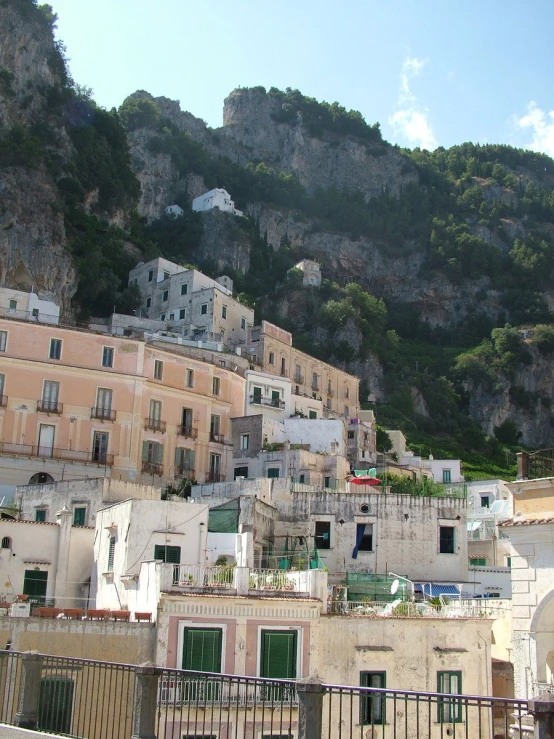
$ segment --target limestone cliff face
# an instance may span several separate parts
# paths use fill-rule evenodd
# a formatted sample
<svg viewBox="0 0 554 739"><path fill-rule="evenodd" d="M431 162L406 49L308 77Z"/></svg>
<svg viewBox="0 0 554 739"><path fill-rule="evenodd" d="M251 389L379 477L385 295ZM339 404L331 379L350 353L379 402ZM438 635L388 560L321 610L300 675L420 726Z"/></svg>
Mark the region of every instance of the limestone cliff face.
<svg viewBox="0 0 554 739"><path fill-rule="evenodd" d="M67 250L63 218L57 206L58 195L56 186L45 167L39 165L36 169L20 166L0 167L0 284L25 290L33 288L42 295L58 301L65 313L69 312L71 299L75 291L75 273L70 255ZM17 124L24 129L29 123L44 120L47 114L47 91L60 81L49 62L55 53L51 30L37 15L38 11L31 7L28 14L17 13L9 3L0 3L0 62L4 83L0 88L0 137ZM72 150L67 136L62 129L55 145L59 157L65 161Z"/></svg>
<svg viewBox="0 0 554 739"><path fill-rule="evenodd" d="M390 147L378 144L369 144L347 136L326 135L321 138L309 136L300 119L293 125L276 122L273 117L278 112L279 100L256 89L239 89L232 92L224 102L223 128L217 130L221 136L241 144L247 151L250 159L257 158L286 172L296 174L300 182L311 193L320 188L341 188L358 189L368 198L381 195L386 189L390 194L397 195L403 185L417 180L416 173L403 156Z"/></svg>

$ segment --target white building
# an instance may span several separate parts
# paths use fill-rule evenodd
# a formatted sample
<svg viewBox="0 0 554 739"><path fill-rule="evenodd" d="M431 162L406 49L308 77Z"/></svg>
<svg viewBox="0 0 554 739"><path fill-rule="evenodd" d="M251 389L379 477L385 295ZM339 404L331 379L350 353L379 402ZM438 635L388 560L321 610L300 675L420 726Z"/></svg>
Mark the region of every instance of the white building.
<svg viewBox="0 0 554 739"><path fill-rule="evenodd" d="M377 461L376 446L376 432L375 417L373 411L360 411L358 417L348 419L347 432L348 437L347 456L354 470L367 469L375 466Z"/></svg>
<svg viewBox="0 0 554 739"><path fill-rule="evenodd" d="M55 513L54 522L0 520L0 569L1 573L0 600L12 602L18 595L27 595L29 602L39 605L51 605L59 608L86 607L88 601L94 532L94 528L74 525L72 512L65 507Z"/></svg>
<svg viewBox="0 0 554 739"><path fill-rule="evenodd" d="M40 298L35 292L25 292L4 287L0 287L0 315L10 317L44 323L55 324L59 324L60 309L58 305L52 301Z"/></svg>
<svg viewBox="0 0 554 739"><path fill-rule="evenodd" d="M293 383L290 378L250 369L245 372L246 381L245 416L263 414L274 420L282 421L292 416L314 419L323 418L323 401L293 392Z"/></svg>
<svg viewBox="0 0 554 739"><path fill-rule="evenodd" d="M176 217L180 217L184 214L184 210L179 206L177 204L173 204L168 206L165 208L165 213L168 215L172 215Z"/></svg>
<svg viewBox="0 0 554 739"><path fill-rule="evenodd" d="M319 263L315 261L307 259L304 259L294 265L296 269L300 269L303 273L303 286L312 286L317 287L321 286L322 277Z"/></svg>
<svg viewBox="0 0 554 739"><path fill-rule="evenodd" d="M184 502L138 500L134 499L121 502L97 511L91 589L91 597L95 599L97 608L136 610L136 584L143 562L158 560L175 564L183 563L193 565L204 563L207 546L208 505Z"/></svg>
<svg viewBox="0 0 554 739"><path fill-rule="evenodd" d="M242 216L243 212L235 208L234 202L231 198L230 194L223 188L215 188L193 199L192 204L192 211L201 212L210 210L218 207L221 211L230 213L238 216Z"/></svg>
<svg viewBox="0 0 554 739"><path fill-rule="evenodd" d="M200 340L221 341L234 346L245 343L254 319L254 311L232 297L232 279L222 276L215 280L194 269L187 269L162 258L158 258L146 263L139 263L129 274L129 284L137 284L142 297L141 316L161 322L168 330L179 333L182 337L192 340Z"/></svg>

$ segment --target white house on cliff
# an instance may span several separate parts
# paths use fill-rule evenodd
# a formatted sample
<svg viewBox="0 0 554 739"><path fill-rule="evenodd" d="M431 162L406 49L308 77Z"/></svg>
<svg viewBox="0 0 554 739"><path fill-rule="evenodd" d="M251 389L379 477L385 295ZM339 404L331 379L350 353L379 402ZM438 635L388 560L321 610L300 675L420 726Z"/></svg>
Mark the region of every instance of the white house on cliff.
<svg viewBox="0 0 554 739"><path fill-rule="evenodd" d="M243 212L235 208L234 203L229 193L224 188L215 188L193 199L192 204L193 211L201 212L210 210L217 207L222 211L232 213L233 215L242 216Z"/></svg>

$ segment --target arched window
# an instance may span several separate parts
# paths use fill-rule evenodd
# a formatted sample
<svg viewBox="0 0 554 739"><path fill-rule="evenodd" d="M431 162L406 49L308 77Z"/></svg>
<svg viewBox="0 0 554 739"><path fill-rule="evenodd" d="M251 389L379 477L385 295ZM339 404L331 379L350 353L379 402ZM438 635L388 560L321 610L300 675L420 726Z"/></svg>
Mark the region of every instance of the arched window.
<svg viewBox="0 0 554 739"><path fill-rule="evenodd" d="M54 478L49 474L44 472L35 473L29 480L29 484L46 484L54 482Z"/></svg>
<svg viewBox="0 0 554 739"><path fill-rule="evenodd" d="M10 537L4 537L2 538L1 547L3 549L10 549L12 548L12 544L11 539Z"/></svg>

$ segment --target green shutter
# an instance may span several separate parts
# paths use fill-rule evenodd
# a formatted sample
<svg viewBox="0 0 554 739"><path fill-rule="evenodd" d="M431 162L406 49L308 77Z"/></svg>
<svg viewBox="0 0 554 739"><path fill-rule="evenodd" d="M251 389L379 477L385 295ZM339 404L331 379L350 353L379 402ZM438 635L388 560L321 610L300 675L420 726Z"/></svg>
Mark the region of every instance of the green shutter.
<svg viewBox="0 0 554 739"><path fill-rule="evenodd" d="M154 554L154 559L173 564L180 564L181 560L181 547L177 546L155 545Z"/></svg>
<svg viewBox="0 0 554 739"><path fill-rule="evenodd" d="M183 669L201 672L212 672L217 673L221 672L222 629L209 629L191 628L185 630L184 634L183 657Z"/></svg>
<svg viewBox="0 0 554 739"><path fill-rule="evenodd" d="M195 468L195 451L193 450L185 450L185 464L186 468L190 470L194 470Z"/></svg>
<svg viewBox="0 0 554 739"><path fill-rule="evenodd" d="M159 444L157 444L155 448L156 462L158 464L163 464L163 445Z"/></svg>
<svg viewBox="0 0 554 739"><path fill-rule="evenodd" d="M146 462L149 461L149 442L147 441L143 441L142 452L142 461Z"/></svg>
<svg viewBox="0 0 554 739"><path fill-rule="evenodd" d="M82 507L83 508L75 508L74 511L73 526L84 526L85 522L86 508Z"/></svg>
<svg viewBox="0 0 554 739"><path fill-rule="evenodd" d="M183 448L177 447L175 450L175 466L180 469L183 465L183 459L185 450Z"/></svg>
<svg viewBox="0 0 554 739"><path fill-rule="evenodd" d="M262 631L262 655L261 676L271 678L292 679L296 678L297 644L297 631Z"/></svg>
<svg viewBox="0 0 554 739"><path fill-rule="evenodd" d="M31 602L38 603L44 603L47 589L48 571L32 570L25 570L24 577L23 594L28 595Z"/></svg>

